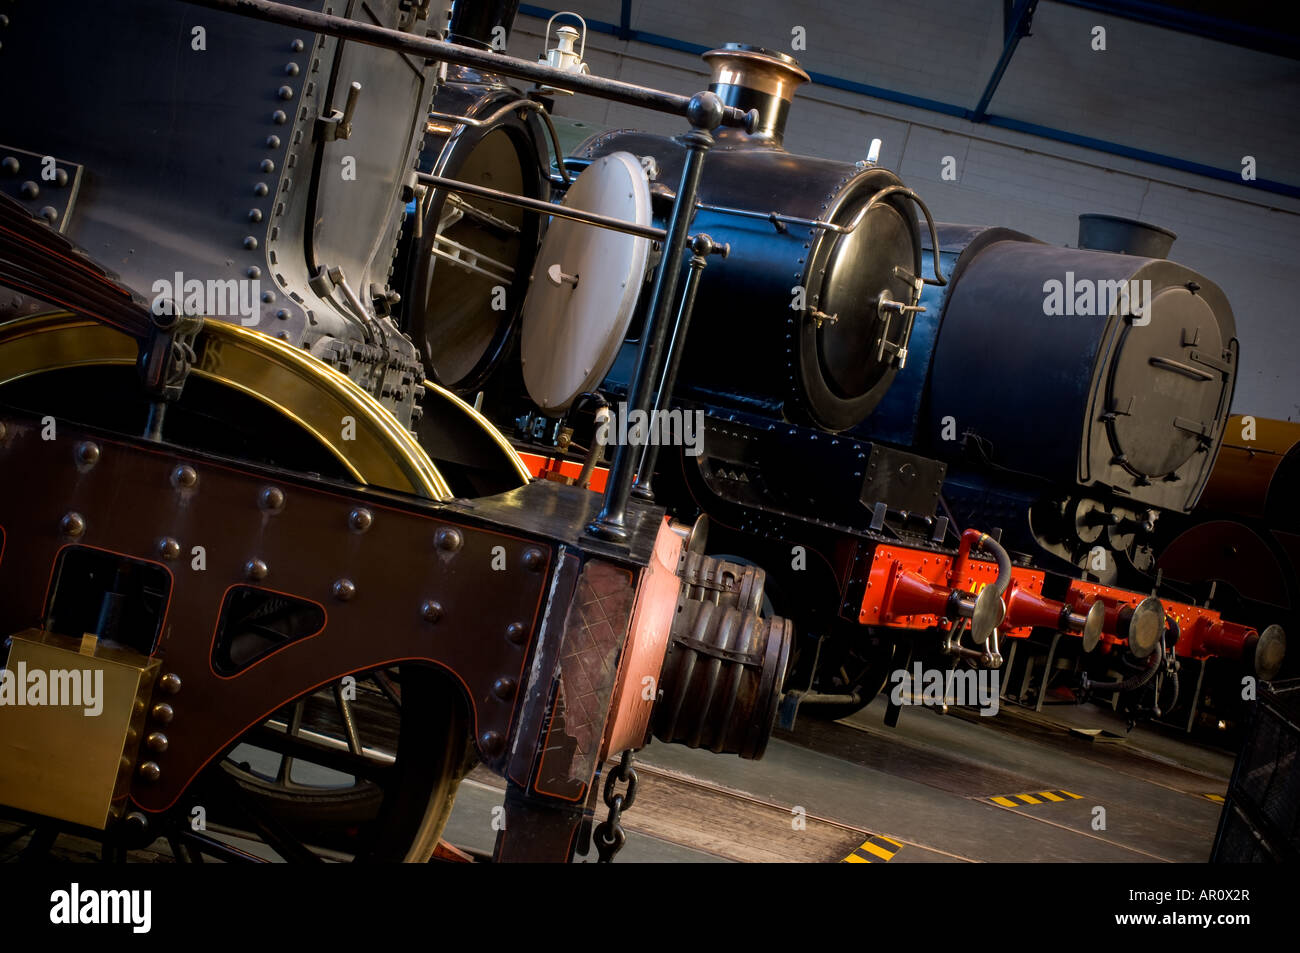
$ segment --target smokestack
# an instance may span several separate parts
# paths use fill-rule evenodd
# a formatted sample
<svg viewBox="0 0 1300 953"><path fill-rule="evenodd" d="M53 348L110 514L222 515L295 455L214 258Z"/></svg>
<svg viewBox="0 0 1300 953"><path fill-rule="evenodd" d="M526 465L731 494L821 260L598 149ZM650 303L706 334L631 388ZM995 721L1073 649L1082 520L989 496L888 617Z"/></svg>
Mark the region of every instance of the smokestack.
<svg viewBox="0 0 1300 953"><path fill-rule="evenodd" d="M746 111L754 107L760 114L759 126L751 138L765 140L777 146L782 145L785 126L795 89L811 79L794 58L783 53L745 44L728 43L724 47L704 53L703 58L713 68L709 89L720 97L724 104Z"/></svg>
<svg viewBox="0 0 1300 953"><path fill-rule="evenodd" d="M1079 220L1078 248L1099 250L1157 259L1166 259L1177 235L1165 228L1131 219L1102 214L1081 214Z"/></svg>
<svg viewBox="0 0 1300 953"><path fill-rule="evenodd" d="M492 49L493 28L499 26L504 28L507 40L519 6L519 0L454 0L449 27L449 41L464 45Z"/></svg>

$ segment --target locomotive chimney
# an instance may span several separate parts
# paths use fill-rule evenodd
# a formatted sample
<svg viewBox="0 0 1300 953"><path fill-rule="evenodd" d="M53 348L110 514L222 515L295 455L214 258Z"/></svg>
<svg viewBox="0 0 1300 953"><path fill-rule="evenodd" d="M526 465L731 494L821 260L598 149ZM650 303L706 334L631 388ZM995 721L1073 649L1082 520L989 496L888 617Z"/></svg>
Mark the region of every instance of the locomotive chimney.
<svg viewBox="0 0 1300 953"><path fill-rule="evenodd" d="M742 110L757 109L760 115L759 126L750 138L764 140L778 147L782 145L785 126L795 89L811 79L794 58L783 53L744 44L728 43L724 47L704 53L703 57L712 67L712 75L709 90L717 94L725 104ZM732 130L718 130L725 137Z"/></svg>
<svg viewBox="0 0 1300 953"><path fill-rule="evenodd" d="M1102 214L1081 214L1079 218L1078 248L1113 252L1149 258L1166 259L1176 238L1176 234L1168 229L1131 219Z"/></svg>
<svg viewBox="0 0 1300 953"><path fill-rule="evenodd" d="M449 27L449 39L457 44L493 49L493 31L497 26L504 28L504 40L508 39L519 5L519 0L454 0Z"/></svg>

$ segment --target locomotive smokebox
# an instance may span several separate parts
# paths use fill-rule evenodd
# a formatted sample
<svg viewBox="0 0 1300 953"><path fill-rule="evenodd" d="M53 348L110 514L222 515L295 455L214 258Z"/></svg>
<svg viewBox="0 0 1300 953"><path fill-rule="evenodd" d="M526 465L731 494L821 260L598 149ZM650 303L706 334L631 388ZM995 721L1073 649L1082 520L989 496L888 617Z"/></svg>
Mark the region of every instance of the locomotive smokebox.
<svg viewBox="0 0 1300 953"><path fill-rule="evenodd" d="M702 55L713 71L709 87L726 104L744 110L757 109L760 115L759 125L749 138L765 140L776 146L782 146L785 127L795 90L811 79L794 58L786 54L746 44L730 43ZM718 131L718 136L745 135L741 130L723 130Z"/></svg>
<svg viewBox="0 0 1300 953"><path fill-rule="evenodd" d="M1237 372L1238 346L1234 316L1222 291L1202 275L1161 257L1049 246L1012 232L990 230L986 240L970 243L954 269L931 366L930 425L936 451L951 458L967 453L985 465L1062 484L1105 489L1137 505L1187 512L1196 503L1221 443ZM1172 242L1172 233L1120 219L1109 237L1130 250L1138 248L1138 229L1163 238L1162 256ZM946 442L939 434L949 414L967 440ZM997 387L971 388L969 369L976 368Z"/></svg>
<svg viewBox="0 0 1300 953"><path fill-rule="evenodd" d="M1170 230L1136 220L1109 215L1092 213L1079 215L1078 248L1105 251L1153 259L1166 259L1177 236Z"/></svg>
<svg viewBox="0 0 1300 953"><path fill-rule="evenodd" d="M809 77L792 57L757 47L732 43L704 55L714 69L711 90L729 104L760 112L756 133L719 130L703 170L698 193L700 208L690 228L731 249L727 258L711 260L702 275L677 383L680 397L714 406L731 406L836 432L855 425L874 409L906 362L916 302L921 290L921 251L914 196L893 172L868 162L846 162L792 154L781 143L794 92ZM654 159L658 224L667 214L662 204L680 181L686 147L681 140L623 129L588 139L575 154L591 161L619 151ZM626 382L636 341L628 337L623 357L607 379L615 390Z"/></svg>

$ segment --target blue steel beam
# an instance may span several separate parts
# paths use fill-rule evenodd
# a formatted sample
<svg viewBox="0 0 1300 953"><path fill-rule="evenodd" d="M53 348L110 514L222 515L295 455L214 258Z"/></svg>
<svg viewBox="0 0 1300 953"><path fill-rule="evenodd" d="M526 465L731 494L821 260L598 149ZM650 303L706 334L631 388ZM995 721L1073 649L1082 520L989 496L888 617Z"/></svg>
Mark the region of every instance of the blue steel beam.
<svg viewBox="0 0 1300 953"><path fill-rule="evenodd" d="M1166 168L1248 186L1253 189L1300 199L1300 187L1270 179L1257 179L1244 184L1237 170L1225 170L1181 158L1140 149L1063 130L990 114L985 117L984 124L1033 135L1045 139L1144 162ZM902 92L816 72L809 72L810 78L816 84L967 120L973 120L973 111L967 108ZM653 46L699 55L712 48L672 38L628 29L627 39ZM593 32L619 36L623 26L598 20L587 20L588 28ZM520 5L519 13L545 20L557 11L526 3Z"/></svg>
<svg viewBox="0 0 1300 953"><path fill-rule="evenodd" d="M970 118L975 122L984 122L988 115L987 109L996 90L1008 66L1021 38L1028 34L1028 24L1038 0L1018 0L1017 5L1011 13L1006 26L1003 50L991 76Z"/></svg>

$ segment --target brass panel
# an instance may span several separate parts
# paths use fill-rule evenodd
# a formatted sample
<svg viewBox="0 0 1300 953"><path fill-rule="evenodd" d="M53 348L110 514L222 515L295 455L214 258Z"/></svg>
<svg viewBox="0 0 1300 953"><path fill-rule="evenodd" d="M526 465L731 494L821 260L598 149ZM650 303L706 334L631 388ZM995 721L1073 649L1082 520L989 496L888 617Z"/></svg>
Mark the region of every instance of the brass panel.
<svg viewBox="0 0 1300 953"><path fill-rule="evenodd" d="M91 638L81 641L36 630L27 630L13 637L0 698L0 804L103 830L122 808L131 780L146 704L160 664L157 659L106 647ZM46 684L40 696L28 693L29 682L37 672Z"/></svg>

